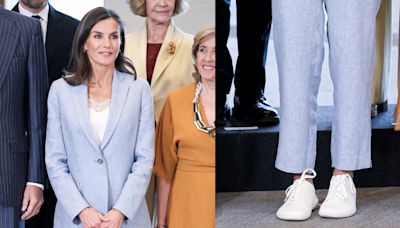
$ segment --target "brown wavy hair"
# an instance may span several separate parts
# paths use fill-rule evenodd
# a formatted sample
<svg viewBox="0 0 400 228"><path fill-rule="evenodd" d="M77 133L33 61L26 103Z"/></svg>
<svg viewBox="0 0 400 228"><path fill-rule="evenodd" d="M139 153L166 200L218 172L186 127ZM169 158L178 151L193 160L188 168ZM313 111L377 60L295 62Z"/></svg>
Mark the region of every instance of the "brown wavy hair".
<svg viewBox="0 0 400 228"><path fill-rule="evenodd" d="M130 5L132 12L136 15L144 17L147 17L146 10L146 0L130 0ZM182 13L186 12L186 11L189 7L188 0L175 0L175 8L172 16L175 16Z"/></svg>
<svg viewBox="0 0 400 228"><path fill-rule="evenodd" d="M83 18L79 24L76 31L72 45L71 58L70 58L68 70L64 71L65 75L63 78L71 85L79 85L83 83L87 82L92 73L92 68L91 64L87 55L84 51L84 45L88 38L92 29L98 22L109 18L113 18L119 25L120 29L121 44L120 45L120 51L115 61L115 67L118 71L130 74L134 76L134 79L136 79L136 71L132 63L128 58L124 57L125 35L121 19L120 18L117 13L104 7L97 7L87 13Z"/></svg>

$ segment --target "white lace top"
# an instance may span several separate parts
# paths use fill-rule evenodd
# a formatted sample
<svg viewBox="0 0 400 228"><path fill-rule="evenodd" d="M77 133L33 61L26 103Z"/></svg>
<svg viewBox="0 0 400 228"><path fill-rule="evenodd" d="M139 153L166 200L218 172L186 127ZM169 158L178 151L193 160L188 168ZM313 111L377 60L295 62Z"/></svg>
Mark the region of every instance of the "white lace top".
<svg viewBox="0 0 400 228"><path fill-rule="evenodd" d="M98 102L89 98L89 118L93 133L95 137L98 146L100 147L101 143L103 139L106 128L109 113L110 105L111 100L109 100Z"/></svg>

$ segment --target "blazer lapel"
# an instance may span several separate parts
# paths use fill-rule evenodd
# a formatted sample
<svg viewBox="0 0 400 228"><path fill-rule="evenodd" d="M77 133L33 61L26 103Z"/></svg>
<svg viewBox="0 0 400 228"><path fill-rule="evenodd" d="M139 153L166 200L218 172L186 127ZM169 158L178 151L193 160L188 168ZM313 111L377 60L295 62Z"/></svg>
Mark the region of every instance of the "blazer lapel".
<svg viewBox="0 0 400 228"><path fill-rule="evenodd" d="M138 39L134 41L139 43L135 45L136 49L133 53L135 61L134 63L133 63L135 67L138 66L144 66L142 67L138 67L136 68L138 76L146 80L147 80L146 68L147 54L147 27L146 25L141 28Z"/></svg>
<svg viewBox="0 0 400 228"><path fill-rule="evenodd" d="M171 21L168 28L167 33L162 44L159 54L158 54L152 77L151 85L154 85L161 76L165 69L167 67L174 57L182 42L183 38L176 33L175 28L172 21ZM174 53L170 53L169 50L169 45L170 41L175 47Z"/></svg>
<svg viewBox="0 0 400 228"><path fill-rule="evenodd" d="M49 9L48 20L46 36L46 42L45 47L46 45L46 53L47 59L52 59L55 49L60 42L59 36L61 33L61 26L57 26L58 22L60 19L57 13L53 7L49 4Z"/></svg>
<svg viewBox="0 0 400 228"><path fill-rule="evenodd" d="M99 149L93 134L89 119L88 100L88 91L87 84L80 84L82 85L74 86L72 88L72 93L73 101L75 106L75 110L78 121L82 129L88 140L97 150Z"/></svg>
<svg viewBox="0 0 400 228"><path fill-rule="evenodd" d="M129 90L129 85L130 85L122 74L117 71L114 71L114 75L112 85L112 91L110 109L106 128L103 139L101 143L100 149L102 150L105 148L113 134L120 118L126 102L127 97Z"/></svg>
<svg viewBox="0 0 400 228"><path fill-rule="evenodd" d="M0 41L0 51L1 49L0 56L0 89L5 78L15 51L16 45L18 41L18 30L14 28L15 20L12 14L8 12L4 9L0 7L0 37L2 38Z"/></svg>

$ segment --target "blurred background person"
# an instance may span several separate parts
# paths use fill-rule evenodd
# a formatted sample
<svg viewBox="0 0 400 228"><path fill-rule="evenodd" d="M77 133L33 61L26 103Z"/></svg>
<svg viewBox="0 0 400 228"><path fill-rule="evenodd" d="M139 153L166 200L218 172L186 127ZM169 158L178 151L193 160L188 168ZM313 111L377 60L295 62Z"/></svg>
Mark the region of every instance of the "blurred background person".
<svg viewBox="0 0 400 228"><path fill-rule="evenodd" d="M376 28L375 35L376 39L375 44L375 67L374 72L372 77L371 90L372 105L371 106L371 117L375 117L380 113L387 111L388 107L389 87L390 69L392 41L392 0L382 0L376 18Z"/></svg>
<svg viewBox="0 0 400 228"><path fill-rule="evenodd" d="M271 0L262 0L252 1L253 4L238 0L236 1L237 15L237 30L238 56L235 69L233 69L232 58L226 45L228 40L230 29L230 0L216 0L216 6L217 14L216 21L218 30L217 43L217 60L218 64L217 71L220 76L217 81L218 86L217 95L217 124L221 126L225 125L226 121L230 114L226 105L226 98L230 91L233 78L234 78L235 91L234 106L232 114L234 117L247 125L273 125L279 123L279 119L278 112L268 104L264 94L264 90L266 81L265 66L267 56L268 44L272 21L271 4ZM248 21L254 22L250 26Z"/></svg>
<svg viewBox="0 0 400 228"><path fill-rule="evenodd" d="M55 81L50 89L48 101L48 119L46 145L46 163L48 174L58 200L55 213L54 227L109 227L151 227L147 206L144 199L150 178L154 157L154 121L153 102L150 89L146 81L136 77L135 69L128 59L124 58L124 33L119 16L115 12L99 6L87 13L79 24L74 38L71 62L71 70L69 75Z"/></svg>
<svg viewBox="0 0 400 228"><path fill-rule="evenodd" d="M21 0L14 7L12 10L20 13L26 16L33 17L39 20L41 24L43 39L46 49L47 65L48 69L49 85L55 80L60 78L63 74L63 70L67 67L70 56L73 38L79 22L78 20L56 10L48 3L48 0Z"/></svg>
<svg viewBox="0 0 400 228"><path fill-rule="evenodd" d="M193 78L187 76L194 72L191 50L193 42L193 36L185 33L175 26L173 22L172 17L180 14L186 11L188 7L188 0L130 0L131 11L136 15L141 16L146 18L144 26L139 30L127 36L126 43L126 56L132 60L137 71L137 76L146 78L151 87L154 103L155 119L157 121L163 106L168 95L174 90L194 82ZM152 177L146 197L151 216L154 210L154 197L155 181Z"/></svg>
<svg viewBox="0 0 400 228"><path fill-rule="evenodd" d="M74 34L79 22L79 21L54 9L48 2L47 0L20 0L14 7L12 10L26 16L35 18L39 20L41 24L43 39L46 50L48 77L49 84L63 75L63 70L67 67L70 56L71 48ZM52 188L49 186L44 189L43 195L45 199L44 203L39 214L26 222L25 226L28 228L53 228L53 219L56 202L56 198Z"/></svg>
<svg viewBox="0 0 400 228"><path fill-rule="evenodd" d="M214 227L215 209L215 89L215 27L206 27L195 34L192 52L195 63L196 73L193 74L197 82L176 90L169 95L159 119L156 136L156 154L154 170L157 176L157 193L158 197L157 220L157 227L171 227L175 228L186 227L197 228Z"/></svg>
<svg viewBox="0 0 400 228"><path fill-rule="evenodd" d="M400 131L400 58L398 60L398 79L397 91L398 89L397 101L393 115L394 121L394 130L396 131ZM400 57L400 50L400 48L398 51ZM399 31L400 33L400 29L399 27Z"/></svg>
<svg viewBox="0 0 400 228"><path fill-rule="evenodd" d="M400 131L400 57L398 60L398 86L397 84L398 92L397 101L393 115L394 121L394 130L396 131ZM399 57L400 55L400 48L399 50ZM399 30L400 32L400 29Z"/></svg>

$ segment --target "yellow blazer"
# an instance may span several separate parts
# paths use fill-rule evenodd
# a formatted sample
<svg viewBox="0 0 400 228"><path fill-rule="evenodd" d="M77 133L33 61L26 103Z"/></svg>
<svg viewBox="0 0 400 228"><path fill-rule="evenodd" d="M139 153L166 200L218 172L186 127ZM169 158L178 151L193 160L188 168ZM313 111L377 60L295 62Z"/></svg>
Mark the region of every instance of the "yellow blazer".
<svg viewBox="0 0 400 228"><path fill-rule="evenodd" d="M174 90L194 82L192 75L194 68L193 66L194 62L191 55L191 51L193 43L193 36L183 32L174 25L171 20L167 32L157 57L151 81L151 87L154 103L155 117L157 121L166 100L167 96ZM127 36L125 46L125 56L131 59L137 72L138 76L146 79L147 72L146 68L147 50L147 27L146 23L141 29ZM172 41L175 47L175 51L171 51L169 43Z"/></svg>

